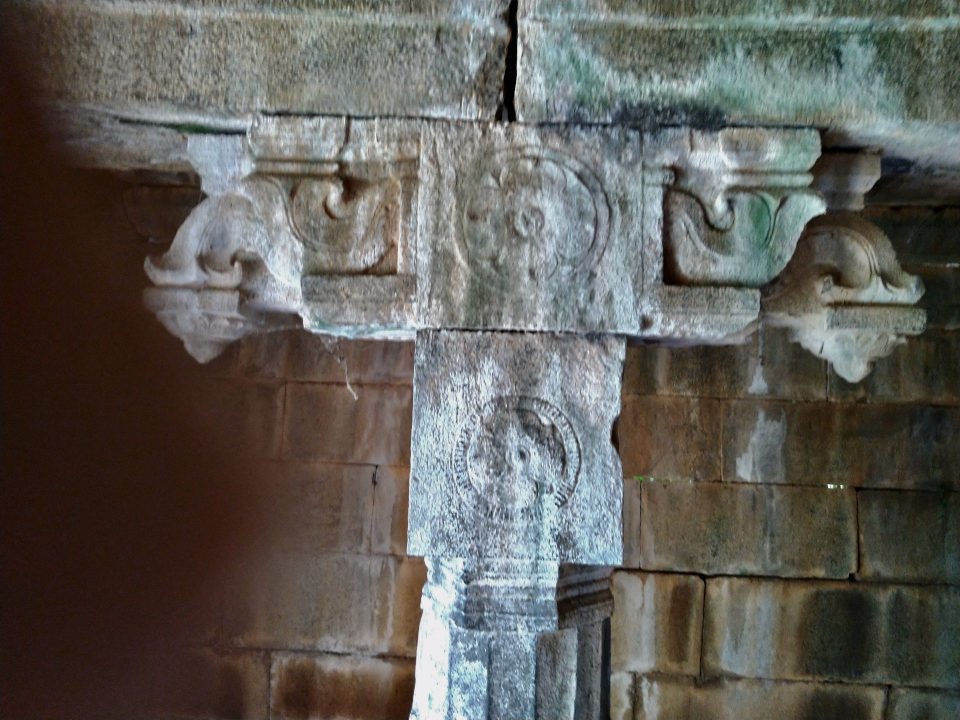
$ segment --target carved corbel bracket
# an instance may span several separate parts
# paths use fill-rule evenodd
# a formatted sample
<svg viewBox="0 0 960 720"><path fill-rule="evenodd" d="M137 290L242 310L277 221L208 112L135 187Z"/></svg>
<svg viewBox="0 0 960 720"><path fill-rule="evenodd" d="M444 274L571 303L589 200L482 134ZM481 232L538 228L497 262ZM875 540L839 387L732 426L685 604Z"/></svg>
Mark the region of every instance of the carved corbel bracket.
<svg viewBox="0 0 960 720"><path fill-rule="evenodd" d="M833 212L810 223L799 242L795 255L779 278L765 289L762 304L764 321L769 325L790 328L794 341L830 363L837 374L850 382L859 382L871 371L874 361L889 354L909 336L921 333L926 325L925 311L914 306L925 292L921 280L903 271L898 262L892 244L880 229L848 209L863 208L862 196L879 177L879 157L861 154L831 154L817 166L822 169L816 183L839 212Z"/></svg>
<svg viewBox="0 0 960 720"><path fill-rule="evenodd" d="M812 179L809 171L821 152L818 134L809 131L771 130L752 128L729 128L719 132L673 131L662 134L667 148L660 161L672 169L675 178L664 195L664 280L669 284L760 287L780 273L791 257L804 225L812 218L824 212L825 203L818 193L808 187Z"/></svg>
<svg viewBox="0 0 960 720"><path fill-rule="evenodd" d="M268 178L249 176L242 140L230 136L193 138L189 149L196 168L200 171L208 197L194 209L177 233L170 248L163 256L145 259L145 272L156 287L145 291L145 304L172 333L182 339L188 352L200 362L207 362L220 354L227 344L252 332L283 328L299 324L295 318L303 306L300 284L303 262L302 244L287 229L281 188Z"/></svg>
<svg viewBox="0 0 960 720"><path fill-rule="evenodd" d="M171 332L183 340L189 352L202 363L216 357L226 345L247 334L313 323L318 303L304 300L304 293L335 300L321 313L333 332L343 310L326 285L340 286L346 277L397 275L412 263L399 242L412 205L407 177L416 174L416 153L370 137L352 138L349 120L287 123L276 119L259 119L245 136L191 136L187 151L201 178L207 198L190 214L164 256L146 259L145 271L156 287L145 291L145 302Z"/></svg>
<svg viewBox="0 0 960 720"><path fill-rule="evenodd" d="M769 325L791 328L793 340L830 363L838 374L849 382L858 382L868 375L875 360L887 355L909 335L917 335L925 329L925 311L912 307L924 292L922 281L901 269L889 240L878 228L854 214L834 214L811 223L800 242L796 254L782 275L767 291L763 300L764 321Z"/></svg>

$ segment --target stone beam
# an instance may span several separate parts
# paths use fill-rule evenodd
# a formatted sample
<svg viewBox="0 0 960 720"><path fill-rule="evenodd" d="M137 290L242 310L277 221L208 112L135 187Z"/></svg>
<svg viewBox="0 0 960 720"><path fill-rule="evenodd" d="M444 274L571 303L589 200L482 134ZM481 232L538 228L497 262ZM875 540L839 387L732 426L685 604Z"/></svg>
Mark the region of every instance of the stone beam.
<svg viewBox="0 0 960 720"><path fill-rule="evenodd" d="M384 115L493 120L499 103L509 34L506 0L472 0L457 3L432 0L217 0L172 0L166 3L149 0L13 0L4 11L4 29L14 39L33 39L23 51L35 53L35 83L49 102L108 111L120 116L181 127L243 128L253 111L269 113Z"/></svg>
<svg viewBox="0 0 960 720"><path fill-rule="evenodd" d="M571 122L655 125L664 123L708 127L725 124L823 127L826 148L882 147L886 156L918 166L960 169L960 150L955 142L960 123L960 5L939 0L877 0L868 3L857 0L717 0L710 2L683 2L675 0L519 0L519 51L516 108L520 122ZM946 179L956 193L956 180Z"/></svg>
<svg viewBox="0 0 960 720"><path fill-rule="evenodd" d="M148 261L148 272L158 288L148 294L150 306L161 314L166 297L184 310L183 292L233 294L231 330L213 343L273 325L270 314L299 315L308 329L339 335L410 339L419 330L437 328L614 334L652 342L736 342L759 316L761 288L786 266L806 221L824 210L823 200L809 187L820 144L814 131L735 128L717 131L665 130L655 132L575 126L560 128L397 120L305 119L261 117L244 136L191 135L186 150L208 197L186 222L165 257ZM218 315L217 303L195 303L196 322L207 312Z"/></svg>

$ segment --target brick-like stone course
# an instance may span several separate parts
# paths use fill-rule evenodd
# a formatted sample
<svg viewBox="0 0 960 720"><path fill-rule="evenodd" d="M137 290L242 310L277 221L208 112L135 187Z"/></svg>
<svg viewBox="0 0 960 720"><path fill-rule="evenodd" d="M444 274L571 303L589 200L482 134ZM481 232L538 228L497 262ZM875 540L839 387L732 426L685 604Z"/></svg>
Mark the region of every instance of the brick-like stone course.
<svg viewBox="0 0 960 720"><path fill-rule="evenodd" d="M720 435L720 401L683 398L648 396L635 397L628 396L624 400L618 424L619 448L625 477L641 476L667 479L720 480L720 469L719 439Z"/></svg>
<svg viewBox="0 0 960 720"><path fill-rule="evenodd" d="M227 422L236 423L237 418L241 419L240 426L243 436L235 441L243 443L251 443L256 456L266 458L277 458L282 450L283 419L285 408L287 386L279 382L220 381L217 385L214 397L213 418L221 413Z"/></svg>
<svg viewBox="0 0 960 720"><path fill-rule="evenodd" d="M614 613L611 620L611 664L613 672L662 672L678 674L697 675L700 671L700 647L704 589L703 580L694 576L629 572L616 572L611 580L614 600Z"/></svg>
<svg viewBox="0 0 960 720"><path fill-rule="evenodd" d="M623 567L630 568L639 568L641 561L641 548L640 544L642 521L642 492L643 482L631 477L624 478L623 490Z"/></svg>
<svg viewBox="0 0 960 720"><path fill-rule="evenodd" d="M960 693L944 692L911 688L898 688L891 691L888 703L888 710L884 720L955 720L960 717Z"/></svg>
<svg viewBox="0 0 960 720"><path fill-rule="evenodd" d="M204 679L205 673L195 676L195 681L205 684L211 696L209 713L215 717L234 718L241 720L267 720L269 716L269 665L266 652L216 652L207 650L202 652L207 673L213 673L213 679Z"/></svg>
<svg viewBox="0 0 960 720"><path fill-rule="evenodd" d="M705 676L731 675L760 678L960 688L960 588L883 585L808 581L781 581L738 578L707 579L703 642L703 669Z"/></svg>
<svg viewBox="0 0 960 720"><path fill-rule="evenodd" d="M860 386L847 385L779 331L767 330L740 347L675 349L640 347L629 350L617 438L624 465L624 567L613 576L611 716L617 720L806 720L841 717L847 720L937 720L960 717L960 588L958 548L960 468L960 415L955 334L936 330L901 347ZM244 414L270 470L263 473L277 502L264 508L273 542L225 587L221 636L227 654L211 664L218 699L204 711L227 717L267 717L266 657L272 652L271 717L405 718L409 712L424 566L405 554L413 344L325 340L298 331L245 339L210 369L225 378L225 412ZM944 268L924 260L924 279ZM845 579L855 572L858 583L799 578ZM946 290L937 306L957 301Z"/></svg>
<svg viewBox="0 0 960 720"><path fill-rule="evenodd" d="M304 720L310 718L348 718L352 720L407 720L410 712L414 680L414 664L412 660L348 656L275 653L271 669L270 716L272 720Z"/></svg>
<svg viewBox="0 0 960 720"><path fill-rule="evenodd" d="M845 485L858 487L943 489L960 488L960 476L955 469L960 465L960 408L917 405L798 403L741 400L728 402L723 415L723 476L726 481L807 485Z"/></svg>
<svg viewBox="0 0 960 720"><path fill-rule="evenodd" d="M269 464L269 480L272 485L271 503L263 508L263 516L270 529L276 551L300 554L307 559L329 552L370 553L374 520L375 466L351 465L291 461L273 462Z"/></svg>
<svg viewBox="0 0 960 720"><path fill-rule="evenodd" d="M885 689L881 687L724 679L701 683L689 678L665 676L637 676L631 684L627 679L618 680L617 713L611 717L628 720L771 720L883 720ZM625 706L629 691L630 708Z"/></svg>
<svg viewBox="0 0 960 720"><path fill-rule="evenodd" d="M824 362L789 340L789 333L781 329L764 329L751 335L743 345L676 348L649 345L629 348L625 366L623 392L630 395L672 395L702 398L772 397L799 400L823 400L826 395L826 370Z"/></svg>
<svg viewBox="0 0 960 720"><path fill-rule="evenodd" d="M284 455L295 458L384 465L409 465L412 392L408 386L358 385L350 389L343 385L304 383L288 383L287 388L287 404L284 426Z"/></svg>
<svg viewBox="0 0 960 720"><path fill-rule="evenodd" d="M286 341L288 357L287 378L296 381L362 384L391 384L412 385L413 357L414 342L365 341L361 340L350 341L313 335L303 331L288 334Z"/></svg>
<svg viewBox="0 0 960 720"><path fill-rule="evenodd" d="M955 249L956 229L960 222L960 207L943 207L939 208L906 206L902 207L867 207L864 211L865 217L884 231L890 239L900 262L906 266L948 266L956 261Z"/></svg>
<svg viewBox="0 0 960 720"><path fill-rule="evenodd" d="M641 567L648 570L691 572L706 574L763 575L845 578L857 568L856 500L854 491L785 486L760 486L720 483L662 482L643 482L642 486Z"/></svg>
<svg viewBox="0 0 960 720"><path fill-rule="evenodd" d="M859 383L852 385L831 371L829 378L829 391L831 400L937 404L954 405L960 404L960 334L940 332L931 330L898 347L891 355L877 362L872 373Z"/></svg>
<svg viewBox="0 0 960 720"><path fill-rule="evenodd" d="M860 569L857 577L862 579L930 583L945 583L960 584L960 493L940 493L873 491L858 491L860 554Z"/></svg>
<svg viewBox="0 0 960 720"><path fill-rule="evenodd" d="M139 718L231 718L237 720L268 720L269 704L269 657L267 652L246 650L214 649L163 644L158 646L137 647L145 661L138 663L137 670L150 669L142 677L150 682L143 699L153 712L133 715ZM87 717L81 709L76 717ZM110 712L109 717L120 717Z"/></svg>
<svg viewBox="0 0 960 720"><path fill-rule="evenodd" d="M249 563L240 577L235 578L226 599L224 617L224 638L229 645L254 648L315 650L342 653L387 654L412 657L415 653L419 618L419 600L426 574L423 562L417 559L362 555L333 554L308 557L274 554Z"/></svg>
<svg viewBox="0 0 960 720"><path fill-rule="evenodd" d="M258 508L264 542L270 542L270 552L314 557L333 552L400 556L405 554L408 483L408 469L404 467L375 466L303 461L294 460L266 461L257 467L259 480L271 487Z"/></svg>
<svg viewBox="0 0 960 720"><path fill-rule="evenodd" d="M376 470L374 481L373 514L371 528L371 552L396 555L404 555L406 551L408 501L409 493L409 469L404 467L379 466Z"/></svg>

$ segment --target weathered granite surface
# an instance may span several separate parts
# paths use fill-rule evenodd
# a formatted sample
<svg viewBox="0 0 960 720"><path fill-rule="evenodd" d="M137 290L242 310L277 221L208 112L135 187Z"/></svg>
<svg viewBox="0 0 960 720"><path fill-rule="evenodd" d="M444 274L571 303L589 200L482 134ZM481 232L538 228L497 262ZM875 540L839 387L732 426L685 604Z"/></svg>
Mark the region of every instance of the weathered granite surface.
<svg viewBox="0 0 960 720"><path fill-rule="evenodd" d="M560 563L614 565L622 562L622 468L609 436L620 405L620 383L625 347L623 339L535 333L439 332L418 332L415 356L408 543L408 553L427 556L428 578L424 591L413 714L417 720L542 718L546 720L603 717L606 711L604 657L608 656L610 601L607 570L571 566L561 569Z"/></svg>
<svg viewBox="0 0 960 720"><path fill-rule="evenodd" d="M730 128L719 131L664 130L656 133L576 126L560 129L509 124L259 116L244 135L198 134L188 136L185 153L209 197L190 215L165 257L148 261L148 275L161 288L233 290L244 295L237 308L297 315L314 331L354 337L409 338L424 328L602 333L684 342L736 342L757 318L761 287L782 270L806 221L823 210L823 201L808 187L820 144L815 131ZM244 334L239 320L233 336Z"/></svg>
<svg viewBox="0 0 960 720"><path fill-rule="evenodd" d="M519 8L520 41L516 103L518 118L527 122L672 123L704 127L730 123L825 127L827 146L881 146L886 154L927 165L960 166L960 151L954 141L960 129L960 9L955 2L858 2L854 0L677 2L660 0L521 0Z"/></svg>
<svg viewBox="0 0 960 720"><path fill-rule="evenodd" d="M34 75L47 100L107 109L120 116L178 125L233 126L254 112L317 114L396 115L474 119L494 117L500 100L508 38L505 0L458 2L435 0L399 0L383 3L341 0L178 0L171 2L88 0L16 0L4 20L13 39L23 39L35 56Z"/></svg>
<svg viewBox="0 0 960 720"><path fill-rule="evenodd" d="M640 329L638 300L643 296L641 136L637 132L572 127L561 129L524 127L515 125L430 125L425 137L422 218L422 242L418 243L419 298L421 322L428 327L570 331L636 331Z"/></svg>
<svg viewBox="0 0 960 720"><path fill-rule="evenodd" d="M623 339L548 334L501 333L420 332L417 339L414 382L414 414L412 436L408 552L415 555L462 558L508 558L602 565L618 563L621 557L621 467L609 435L620 408L620 381L625 350Z"/></svg>

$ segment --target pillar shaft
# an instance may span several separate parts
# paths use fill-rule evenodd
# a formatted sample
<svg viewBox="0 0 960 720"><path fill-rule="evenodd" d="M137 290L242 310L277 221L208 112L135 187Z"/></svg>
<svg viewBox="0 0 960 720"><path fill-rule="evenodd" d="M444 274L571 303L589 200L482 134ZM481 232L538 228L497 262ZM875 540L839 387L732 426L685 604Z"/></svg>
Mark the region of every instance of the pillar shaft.
<svg viewBox="0 0 960 720"><path fill-rule="evenodd" d="M618 414L624 346L621 340L550 334L429 332L418 335L414 390L414 426L408 551L427 556L428 573L418 647L416 687L412 717L418 720L488 720L600 718L606 712L605 672L609 646L608 620L611 608L606 571L585 565L613 566L621 562L621 466L610 440L613 421Z"/></svg>

